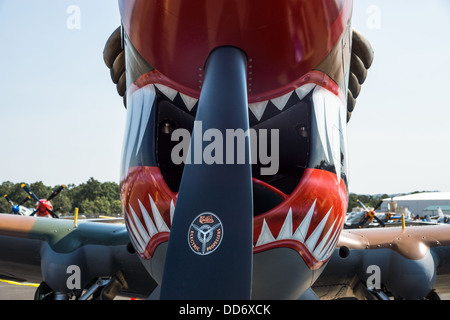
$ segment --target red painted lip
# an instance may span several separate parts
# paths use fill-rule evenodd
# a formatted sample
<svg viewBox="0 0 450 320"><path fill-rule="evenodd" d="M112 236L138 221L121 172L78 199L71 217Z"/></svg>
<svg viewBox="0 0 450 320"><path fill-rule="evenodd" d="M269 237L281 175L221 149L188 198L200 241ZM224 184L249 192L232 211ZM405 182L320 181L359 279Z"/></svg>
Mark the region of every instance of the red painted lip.
<svg viewBox="0 0 450 320"><path fill-rule="evenodd" d="M341 35L351 16L353 0L337 0L317 1L303 0L278 2L271 0L247 1L209 0L173 0L169 1L153 0L120 0L119 5L124 28L137 50L154 68L181 85L192 90L198 90L202 87L203 67L210 52L215 48L221 46L236 46L248 54L248 94L250 99L261 100L274 88L282 88L288 86L318 65L332 49Z"/></svg>
<svg viewBox="0 0 450 320"><path fill-rule="evenodd" d="M346 188L342 178L339 183L335 174L318 169L307 169L300 183L291 195L286 196L282 204L265 213L254 218L253 252L256 253L275 248L286 247L296 250L300 254L311 269L320 268L329 258L336 244L345 219L347 200ZM125 218L131 239L140 256L144 259L151 258L155 249L160 243L168 241L171 221L175 207L177 194L173 193L166 185L158 167L134 167L129 170L128 176L121 182L121 194L125 212Z"/></svg>
<svg viewBox="0 0 450 320"><path fill-rule="evenodd" d="M256 96L248 96L248 101L250 104L268 100L279 97L309 83L316 84L325 88L337 96L343 102L345 102L345 98L342 92L336 83L328 76L322 72L313 70L311 70L300 78L286 86L271 90L262 95ZM133 83L128 90L128 95L132 94L136 91L150 84L161 84L175 90L192 98L199 99L200 95L200 90L194 90L172 80L157 70L152 71L144 74Z"/></svg>
<svg viewBox="0 0 450 320"><path fill-rule="evenodd" d="M345 220L348 198L345 184L342 179L338 182L336 174L324 170L308 168L305 172L300 183L297 187L282 204L265 213L254 218L254 253L278 247L288 247L298 251L311 269L320 268L329 258L337 242Z"/></svg>
<svg viewBox="0 0 450 320"><path fill-rule="evenodd" d="M168 188L158 167L130 167L127 177L121 183L121 194L122 202L125 214L125 221L130 234L131 241L139 255L144 259L149 259L158 245L163 242L168 241L172 217L174 212L177 195Z"/></svg>

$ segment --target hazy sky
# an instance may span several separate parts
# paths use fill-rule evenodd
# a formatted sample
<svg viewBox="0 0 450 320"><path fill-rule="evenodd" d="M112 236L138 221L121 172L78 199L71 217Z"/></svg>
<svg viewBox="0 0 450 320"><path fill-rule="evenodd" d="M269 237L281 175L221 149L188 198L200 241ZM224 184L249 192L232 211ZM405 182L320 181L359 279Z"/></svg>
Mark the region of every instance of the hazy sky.
<svg viewBox="0 0 450 320"><path fill-rule="evenodd" d="M103 62L102 53L106 39L120 23L117 0L0 0L0 76L0 136L1 142L0 181L25 182L41 181L52 186L59 184L82 183L93 177L98 180L119 182L119 169L126 112ZM426 190L450 191L450 104L448 97L450 90L450 2L446 0L421 1L417 0L354 0L353 25L372 42L375 53L375 60L364 85L348 128L350 155L350 193L396 193ZM80 20L72 20L74 10L79 10Z"/></svg>
<svg viewBox="0 0 450 320"><path fill-rule="evenodd" d="M354 0L353 26L361 31L371 42L375 52L375 59L357 102L355 110L348 126L349 144L351 149L350 158L350 191L357 193L392 193L411 192L417 190L429 190L450 191L450 104L449 100L450 86L450 43L449 39L450 25L450 2L446 0L421 1L417 0L382 0L378 1ZM373 22L374 15L378 12L379 24Z"/></svg>
<svg viewBox="0 0 450 320"><path fill-rule="evenodd" d="M117 1L109 0L0 0L0 41L2 45L0 52L0 96L0 130L2 155L0 159L0 181L27 182L42 181L49 185L81 183L92 177L101 181L118 181L120 160L126 111L104 64L102 53L107 38L121 24ZM69 9L75 4L80 12L79 29L71 29L66 25L77 27L76 21L71 19L75 12Z"/></svg>

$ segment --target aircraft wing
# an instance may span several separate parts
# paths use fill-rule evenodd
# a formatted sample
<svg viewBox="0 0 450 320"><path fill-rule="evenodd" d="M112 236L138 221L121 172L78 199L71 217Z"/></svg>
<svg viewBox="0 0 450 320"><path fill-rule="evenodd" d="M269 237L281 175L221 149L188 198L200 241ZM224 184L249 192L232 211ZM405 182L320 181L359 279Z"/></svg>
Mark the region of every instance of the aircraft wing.
<svg viewBox="0 0 450 320"><path fill-rule="evenodd" d="M23 281L38 282L45 282L53 292L63 295L69 291L68 286L79 286L81 291L90 287L100 279L106 298L118 293L138 297L147 297L156 285L154 281L139 260L131 245L125 225L121 224L110 224L79 221L77 227L71 220L41 218L6 214L0 214L0 276Z"/></svg>
<svg viewBox="0 0 450 320"><path fill-rule="evenodd" d="M386 298L409 299L439 299L439 294L448 293L450 288L450 225L443 225L408 227L404 229L395 227L391 228L357 229L351 229L343 230L336 248L324 271L312 288L320 299L334 299L348 297L355 297L359 299L382 299Z"/></svg>

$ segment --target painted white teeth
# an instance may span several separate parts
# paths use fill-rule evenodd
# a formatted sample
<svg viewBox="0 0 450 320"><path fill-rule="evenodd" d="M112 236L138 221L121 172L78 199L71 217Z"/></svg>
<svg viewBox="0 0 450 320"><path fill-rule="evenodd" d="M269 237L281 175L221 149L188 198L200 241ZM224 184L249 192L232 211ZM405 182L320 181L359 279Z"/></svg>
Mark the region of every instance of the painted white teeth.
<svg viewBox="0 0 450 320"><path fill-rule="evenodd" d="M293 233L292 228L293 230L292 215L292 209L290 208L287 215L283 225L277 238L277 240L282 240L289 239L291 238Z"/></svg>
<svg viewBox="0 0 450 320"><path fill-rule="evenodd" d="M170 232L170 231L163 219L151 196L149 194L150 204L151 202L151 207L154 219L155 219L156 227L159 231L160 232Z"/></svg>
<svg viewBox="0 0 450 320"><path fill-rule="evenodd" d="M193 107L194 107L198 100L198 99L193 98L184 94L180 93L180 96L185 104L185 105L189 111L191 111Z"/></svg>
<svg viewBox="0 0 450 320"><path fill-rule="evenodd" d="M131 206L130 207L130 211L132 216L133 222L138 232L136 235L137 238L141 245L145 246L149 241L150 240L150 236L146 230L143 226L136 214Z"/></svg>
<svg viewBox="0 0 450 320"><path fill-rule="evenodd" d="M151 237L158 233L158 230L151 219L149 214L145 208L145 206L140 202L142 201L138 200L142 215L144 218L145 223L150 236Z"/></svg>
<svg viewBox="0 0 450 320"><path fill-rule="evenodd" d="M134 226L127 221L127 219L125 219L125 223L127 227L128 230L132 230L132 232L128 232L129 234L129 236L134 248L136 248L137 251L141 252L145 251L144 250L139 243L135 237L134 234L136 234L136 232ZM126 209L125 211L127 212Z"/></svg>
<svg viewBox="0 0 450 320"><path fill-rule="evenodd" d="M161 215L150 194L149 197L154 223L145 207L139 199L138 200L139 205L144 221L145 227L141 222L131 205L129 206L129 210L125 210L126 216L129 218L125 220L130 231L130 238L137 249L140 253L144 253L145 250L152 237L161 232L171 232ZM171 220L173 216L174 206L173 201L171 201L170 210Z"/></svg>
<svg viewBox="0 0 450 320"><path fill-rule="evenodd" d="M319 139L324 151L325 157L328 162L334 165L338 183L340 183L341 171L341 145L345 161L347 163L346 118L346 109L339 98L329 91L319 86L316 86L313 93L313 99L314 113L317 125Z"/></svg>
<svg viewBox="0 0 450 320"><path fill-rule="evenodd" d="M299 99L301 100L313 90L316 85L317 84L312 83L308 83L296 89L295 90L296 93Z"/></svg>
<svg viewBox="0 0 450 320"><path fill-rule="evenodd" d="M332 208L330 208L326 215L310 234L311 235L307 236L309 230L312 216L316 205L316 201L314 201L298 228L293 233L292 208L289 209L282 227L276 239L273 235L265 219L263 221L263 225L255 247L281 240L286 240L291 239L296 240L304 244L316 259L320 261L327 259L331 254L339 234L339 227L338 218L336 218L330 228L319 243L318 242L324 230L324 228L332 212Z"/></svg>
<svg viewBox="0 0 450 320"><path fill-rule="evenodd" d="M334 232L330 240L326 246L322 251L322 253L319 259L323 260L324 259L330 256L336 245L339 238L339 233L340 235L339 228L337 228Z"/></svg>
<svg viewBox="0 0 450 320"><path fill-rule="evenodd" d="M268 101L263 101L261 102L249 104L249 108L250 110L258 120L259 121L260 121L263 115L268 103Z"/></svg>
<svg viewBox="0 0 450 320"><path fill-rule="evenodd" d="M294 92L296 93L297 97L301 100L313 90L316 86L316 84L312 83L308 83L288 93L277 98L271 99L270 101L281 111L286 107L287 103Z"/></svg>
<svg viewBox="0 0 450 320"><path fill-rule="evenodd" d="M139 233L136 228L135 223L131 220L134 220L134 218L129 216L131 215L125 210L127 214L128 219L126 219L127 225L130 231L130 228L132 232L129 232L130 236L130 238L138 251L143 253L145 249L146 244L142 239Z"/></svg>
<svg viewBox="0 0 450 320"><path fill-rule="evenodd" d="M305 243L308 248L311 252L313 252L315 248L319 238L322 233L331 211L331 208L326 215L308 238Z"/></svg>
<svg viewBox="0 0 450 320"><path fill-rule="evenodd" d="M174 212L175 210L175 206L173 202L173 200L171 200L170 207L170 220L171 224L172 224Z"/></svg>
<svg viewBox="0 0 450 320"><path fill-rule="evenodd" d="M286 105L293 92L290 92L286 94L277 98L269 100L281 111L282 111Z"/></svg>
<svg viewBox="0 0 450 320"><path fill-rule="evenodd" d="M319 257L321 257L321 254L324 249L326 243L329 243L329 239L330 235L334 228L334 226L337 220L337 217L329 229L325 236L323 238L321 242L317 246L314 250L313 255Z"/></svg>
<svg viewBox="0 0 450 320"><path fill-rule="evenodd" d="M293 238L303 243L305 242L306 237L309 227L312 216L315 208L316 200L315 200L305 217L293 235Z"/></svg>
<svg viewBox="0 0 450 320"><path fill-rule="evenodd" d="M308 83L288 93L276 98L270 100L276 107L278 109L281 111L286 107L287 103L294 92L295 92L301 101L307 94L313 90L316 85L312 83ZM199 100L182 93L175 90L162 84L155 84L155 88L156 87L168 98L173 101L178 93L179 94L185 105L190 112L198 101ZM269 100L249 104L249 108L255 117L260 121L266 109Z"/></svg>
<svg viewBox="0 0 450 320"><path fill-rule="evenodd" d="M293 215L291 207L287 214L284 222L276 239L270 229L265 219L263 221L263 225L255 247L271 243L276 241L293 239L302 242L318 261L326 260L331 254L334 247L337 242L340 231L339 226L342 219L336 218L331 226L318 245L317 243L332 212L332 208L328 211L326 215L308 237L307 235L311 226L311 221L316 205L316 200L315 200L297 229L293 231ZM140 200L138 200L140 210L143 217L144 223L141 222L133 208L130 205L127 211L125 208L127 218L125 221L130 231L130 239L138 252L143 253L148 245L152 237L161 232L171 232L161 215L151 196L149 196L153 219L151 218L149 213ZM175 207L172 199L170 206L170 219L172 222Z"/></svg>
<svg viewBox="0 0 450 320"><path fill-rule="evenodd" d="M149 119L153 103L149 105L151 107L146 107L145 101L151 101L153 102L156 96L154 86L152 85L148 85L128 96L128 104L127 129L128 131L126 137L127 140L126 145L126 150L124 150L124 172L121 173L123 177L127 176L130 163L132 157L132 153L137 141L136 155L138 154L143 140Z"/></svg>
<svg viewBox="0 0 450 320"><path fill-rule="evenodd" d="M136 155L137 155L140 149L144 136L150 116L151 110L153 108L145 108L143 107L144 103L144 101L154 101L156 94L155 90L153 86L147 86L144 90L140 90L141 94L139 95L139 99L136 103L137 103L143 106L139 107L142 109L140 126L139 127L140 129L138 143L136 150Z"/></svg>
<svg viewBox="0 0 450 320"><path fill-rule="evenodd" d="M262 229L260 233L256 246L260 246L266 244L266 243L270 243L275 241L275 239L272 234L269 228L265 219L264 218Z"/></svg>
<svg viewBox="0 0 450 320"><path fill-rule="evenodd" d="M173 101L175 98L178 92L176 90L161 84L155 84L156 87L167 97L171 100Z"/></svg>

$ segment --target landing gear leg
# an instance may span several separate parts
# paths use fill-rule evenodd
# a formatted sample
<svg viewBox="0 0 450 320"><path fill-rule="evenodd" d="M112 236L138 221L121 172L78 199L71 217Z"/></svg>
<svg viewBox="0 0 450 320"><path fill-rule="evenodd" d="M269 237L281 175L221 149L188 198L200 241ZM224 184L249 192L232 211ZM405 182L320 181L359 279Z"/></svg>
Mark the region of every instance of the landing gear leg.
<svg viewBox="0 0 450 320"><path fill-rule="evenodd" d="M125 280L119 271L115 276L111 277L104 277L98 278L95 282L78 300L88 300L92 296L92 300L113 300L123 288L128 288Z"/></svg>

